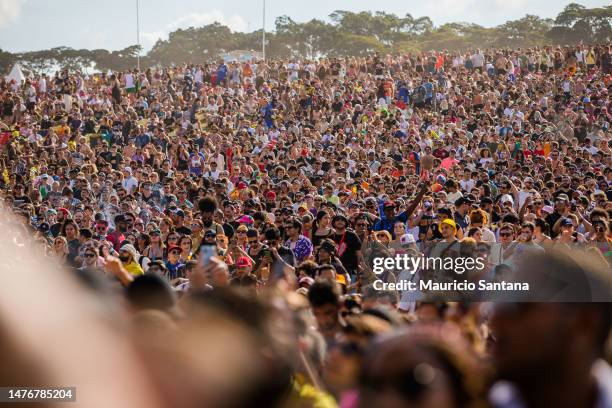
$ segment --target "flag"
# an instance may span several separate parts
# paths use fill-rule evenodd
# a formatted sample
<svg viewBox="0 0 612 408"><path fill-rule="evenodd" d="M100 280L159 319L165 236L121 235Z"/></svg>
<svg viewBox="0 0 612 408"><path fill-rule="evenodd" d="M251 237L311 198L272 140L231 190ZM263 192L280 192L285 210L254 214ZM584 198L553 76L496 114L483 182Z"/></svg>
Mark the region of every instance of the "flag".
<svg viewBox="0 0 612 408"><path fill-rule="evenodd" d="M0 133L0 146L7 144L9 142L11 134L9 133L11 132L4 132Z"/></svg>

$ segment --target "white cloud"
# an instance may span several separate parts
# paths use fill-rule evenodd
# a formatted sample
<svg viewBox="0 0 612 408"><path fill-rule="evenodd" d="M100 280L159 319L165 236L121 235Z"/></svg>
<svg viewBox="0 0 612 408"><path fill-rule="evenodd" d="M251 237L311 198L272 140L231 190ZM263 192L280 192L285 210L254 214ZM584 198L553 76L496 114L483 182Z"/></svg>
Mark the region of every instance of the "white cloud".
<svg viewBox="0 0 612 408"><path fill-rule="evenodd" d="M4 27L15 21L19 16L21 12L22 7L25 0L0 0L0 28Z"/></svg>
<svg viewBox="0 0 612 408"><path fill-rule="evenodd" d="M166 40L168 36L168 32L160 31L156 31L152 32L141 32L140 35L142 47L145 52L151 49L153 46L159 39Z"/></svg>
<svg viewBox="0 0 612 408"><path fill-rule="evenodd" d="M199 27L217 22L228 27L233 31L246 32L248 29L248 22L242 16L236 15L232 15L227 18L221 10L214 10L208 13L190 13L180 17L171 22L162 30L140 33L141 43L145 52L151 49L152 47L159 39L166 40L170 32L180 28Z"/></svg>

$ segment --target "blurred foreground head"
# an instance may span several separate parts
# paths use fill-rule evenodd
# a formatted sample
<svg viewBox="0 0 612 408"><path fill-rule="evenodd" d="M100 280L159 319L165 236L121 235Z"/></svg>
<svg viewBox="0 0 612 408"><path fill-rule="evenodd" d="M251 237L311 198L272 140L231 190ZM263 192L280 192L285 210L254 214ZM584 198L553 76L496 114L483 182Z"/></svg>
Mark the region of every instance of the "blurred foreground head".
<svg viewBox="0 0 612 408"><path fill-rule="evenodd" d="M98 297L68 271L61 269L56 261L45 257L42 249L33 239L31 234L22 221L0 207L0 307L0 360L2 364L0 379L1 386L29 386L76 387L76 403L69 403L64 406L78 407L161 407L155 390L126 333L126 322L121 315ZM62 404L48 404L55 407Z"/></svg>
<svg viewBox="0 0 612 408"><path fill-rule="evenodd" d="M0 384L4 386L75 386L77 402L64 405L71 407L212 407L277 406L291 391L291 374L296 338L289 319L282 313L284 308L226 288L191 296L182 319L170 311L175 306L175 298L158 279L145 277L132 282L134 286L115 292L102 275L93 276L60 268L54 259L43 257L41 248L33 246L31 235L20 221L3 211L0 215L0 318Z"/></svg>
<svg viewBox="0 0 612 408"><path fill-rule="evenodd" d="M360 407L429 408L480 407L485 399L485 377L476 357L458 328L453 325L432 323L412 326L402 331L383 336L368 347L363 363L360 384Z"/></svg>
<svg viewBox="0 0 612 408"><path fill-rule="evenodd" d="M156 336L148 336L149 330L140 331L144 340L140 349L157 386L170 406L191 407L213 407L278 406L291 390L291 355L296 343L290 328L284 325L285 320L272 305L253 297L250 292L229 288L219 288L196 295L190 299L185 318L178 322L177 329L171 327L167 330L160 330L158 324L153 325Z"/></svg>
<svg viewBox="0 0 612 408"><path fill-rule="evenodd" d="M511 381L520 391L529 406L583 406L593 389L592 374L597 361L604 356L606 342L610 332L612 311L609 295L612 272L608 264L600 257L577 250L567 250L562 253L534 254L519 265L516 280L529 280L533 290L541 291L532 297L542 301L532 302L526 297L524 302L496 303L491 323L493 359L500 378ZM566 394L578 398L573 405L559 405L555 397L568 398ZM607 367L610 388L612 388L612 371ZM569 393L559 393L567 385L573 390Z"/></svg>

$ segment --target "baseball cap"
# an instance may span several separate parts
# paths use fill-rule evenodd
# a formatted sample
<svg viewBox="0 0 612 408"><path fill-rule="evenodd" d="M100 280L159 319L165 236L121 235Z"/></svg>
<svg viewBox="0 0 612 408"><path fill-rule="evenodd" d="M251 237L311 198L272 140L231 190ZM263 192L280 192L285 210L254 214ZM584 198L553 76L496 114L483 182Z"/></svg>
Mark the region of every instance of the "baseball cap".
<svg viewBox="0 0 612 408"><path fill-rule="evenodd" d="M567 218L563 218L562 220L561 218L560 225L561 227L568 226L573 226L573 223L571 219Z"/></svg>
<svg viewBox="0 0 612 408"><path fill-rule="evenodd" d="M501 203L510 202L513 204L514 204L514 201L511 195L507 194L504 194L500 199L500 201Z"/></svg>
<svg viewBox="0 0 612 408"><path fill-rule="evenodd" d="M455 206L458 207L464 204L472 204L472 200L466 197L459 197L455 202Z"/></svg>
<svg viewBox="0 0 612 408"><path fill-rule="evenodd" d="M387 201L383 204L383 208L395 208L396 206L395 202L391 201Z"/></svg>
<svg viewBox="0 0 612 408"><path fill-rule="evenodd" d="M244 256L242 256L237 259L235 263L236 267L240 267L251 266L252 264L250 259Z"/></svg>
<svg viewBox="0 0 612 408"><path fill-rule="evenodd" d="M242 215L237 221L238 223L243 224L253 224L254 222L254 221L252 217L247 215Z"/></svg>
<svg viewBox="0 0 612 408"><path fill-rule="evenodd" d="M315 281L312 277L306 276L299 279L298 284L300 286L304 285L311 286Z"/></svg>
<svg viewBox="0 0 612 408"><path fill-rule="evenodd" d="M553 207L549 205L546 205L542 207L542 211L546 213L550 214L554 212L554 208Z"/></svg>
<svg viewBox="0 0 612 408"><path fill-rule="evenodd" d="M168 253L169 253L174 250L176 249L177 250L181 251L180 247L176 245L169 245L168 248Z"/></svg>
<svg viewBox="0 0 612 408"><path fill-rule="evenodd" d="M569 201L569 198L567 194L563 193L557 196L556 200L560 200Z"/></svg>
<svg viewBox="0 0 612 408"><path fill-rule="evenodd" d="M216 231L212 230L209 230L205 232L204 237L207 238L216 238Z"/></svg>

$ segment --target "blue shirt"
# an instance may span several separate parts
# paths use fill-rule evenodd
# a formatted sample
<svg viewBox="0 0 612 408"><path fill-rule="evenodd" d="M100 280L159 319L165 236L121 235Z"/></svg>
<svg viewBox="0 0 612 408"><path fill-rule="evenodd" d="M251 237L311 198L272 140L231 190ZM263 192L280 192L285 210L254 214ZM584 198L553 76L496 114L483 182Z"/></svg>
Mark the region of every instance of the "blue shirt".
<svg viewBox="0 0 612 408"><path fill-rule="evenodd" d="M404 102L404 103L408 103L409 101L409 92L407 87L403 86L402 85L399 89L398 94L398 99Z"/></svg>
<svg viewBox="0 0 612 408"><path fill-rule="evenodd" d="M267 104L263 109L263 113L265 122L267 127L271 127L274 124L272 116L272 106L271 104Z"/></svg>
<svg viewBox="0 0 612 408"><path fill-rule="evenodd" d="M393 228L395 223L398 222L406 223L408 220L408 216L405 210L398 215L390 219L384 215L383 206L384 202L379 205L379 213L381 217L380 220L375 223L373 227L373 231L380 231L384 230L389 232L392 236L392 238L395 238Z"/></svg>
<svg viewBox="0 0 612 408"><path fill-rule="evenodd" d="M422 85L425 87L426 91L426 98L432 98L433 96L433 84L429 82L426 82L426 83Z"/></svg>
<svg viewBox="0 0 612 408"><path fill-rule="evenodd" d="M222 64L217 70L217 81L221 81L226 79L228 69L226 64Z"/></svg>
<svg viewBox="0 0 612 408"><path fill-rule="evenodd" d="M168 271L167 275L169 280L172 280L178 278L182 276L182 272L181 270L184 265L180 261L173 265L170 261L166 261L165 265Z"/></svg>
<svg viewBox="0 0 612 408"><path fill-rule="evenodd" d="M142 148L151 141L151 140L150 136L146 133L145 133L138 135L135 139L135 143L137 147L138 148Z"/></svg>

